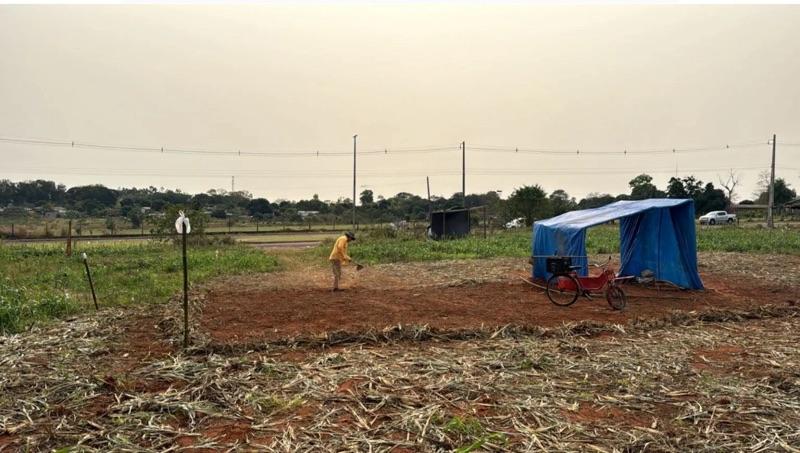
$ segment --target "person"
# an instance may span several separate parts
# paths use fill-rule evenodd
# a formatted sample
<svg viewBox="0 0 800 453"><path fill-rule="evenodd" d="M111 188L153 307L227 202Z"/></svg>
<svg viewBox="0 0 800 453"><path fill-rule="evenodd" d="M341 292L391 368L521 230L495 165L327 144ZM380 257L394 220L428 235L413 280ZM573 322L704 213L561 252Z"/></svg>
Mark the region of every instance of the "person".
<svg viewBox="0 0 800 453"><path fill-rule="evenodd" d="M352 260L348 254L348 243L356 240L355 235L351 232L347 232L336 240L329 258L330 263L331 261L333 276L334 276L333 291L340 291L339 284L341 277L342 264L347 264Z"/></svg>

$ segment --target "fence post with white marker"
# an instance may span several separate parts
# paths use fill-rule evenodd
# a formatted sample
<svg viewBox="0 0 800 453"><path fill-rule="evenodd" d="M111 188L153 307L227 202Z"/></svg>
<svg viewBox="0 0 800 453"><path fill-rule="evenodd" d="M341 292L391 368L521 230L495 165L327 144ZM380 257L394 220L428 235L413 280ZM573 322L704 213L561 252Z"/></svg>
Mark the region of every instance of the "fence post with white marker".
<svg viewBox="0 0 800 453"><path fill-rule="evenodd" d="M188 272L187 249L187 236L191 229L189 218L185 216L184 211L179 211L179 216L176 220L175 225L177 232L181 234L182 238L182 251L183 273L183 300L184 322L184 330L183 347L187 348L189 344L188 295Z"/></svg>

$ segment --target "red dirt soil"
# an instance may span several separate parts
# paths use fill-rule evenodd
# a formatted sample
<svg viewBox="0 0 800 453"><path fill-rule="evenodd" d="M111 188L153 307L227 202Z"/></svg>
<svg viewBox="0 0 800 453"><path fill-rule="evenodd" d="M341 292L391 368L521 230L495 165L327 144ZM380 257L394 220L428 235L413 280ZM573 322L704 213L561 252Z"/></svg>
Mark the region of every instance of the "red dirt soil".
<svg viewBox="0 0 800 453"><path fill-rule="evenodd" d="M336 293L316 288L296 289L240 289L228 287L215 289L210 292L201 317L202 328L218 343L232 343L276 340L289 337L316 335L339 330L358 332L399 325L423 325L448 330L503 326L508 324L524 326L556 326L567 322L585 320L625 324L632 319L661 317L674 310L691 311L705 311L711 309L751 309L761 305L796 303L800 295L797 288L765 288L761 282L739 278L725 278L707 274L703 278L707 289L701 292L657 291L635 287L626 288L629 296L627 308L622 312L612 310L602 296L590 300L581 298L571 307L559 307L550 303L543 291L518 280L464 286L401 290L395 289L353 288Z"/></svg>

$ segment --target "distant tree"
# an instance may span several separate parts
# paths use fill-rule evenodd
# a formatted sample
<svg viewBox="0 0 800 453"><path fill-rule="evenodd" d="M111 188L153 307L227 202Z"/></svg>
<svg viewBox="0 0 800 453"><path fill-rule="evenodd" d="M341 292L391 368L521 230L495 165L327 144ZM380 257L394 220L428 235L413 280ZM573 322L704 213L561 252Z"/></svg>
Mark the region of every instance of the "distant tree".
<svg viewBox="0 0 800 453"><path fill-rule="evenodd" d="M390 207L390 203L384 197L380 196L378 196L377 202L376 204L378 209L382 211L387 211Z"/></svg>
<svg viewBox="0 0 800 453"><path fill-rule="evenodd" d="M365 190L361 192L359 199L360 202L362 206L370 206L374 204L374 195L372 190L366 189Z"/></svg>
<svg viewBox="0 0 800 453"><path fill-rule="evenodd" d="M682 180L676 177L671 177L669 180L667 190L667 197L672 198L676 198L681 199L690 198L685 188L684 184Z"/></svg>
<svg viewBox="0 0 800 453"><path fill-rule="evenodd" d="M594 192L595 193L590 193L583 199L579 202L577 208L580 209L587 209L599 207L603 206L616 201L615 197L609 194L602 194Z"/></svg>
<svg viewBox="0 0 800 453"><path fill-rule="evenodd" d="M553 215L559 215L566 212L571 211L577 208L577 204L574 198L569 197L566 191L561 189L557 189L548 196Z"/></svg>
<svg viewBox="0 0 800 453"><path fill-rule="evenodd" d="M720 189L716 189L713 184L713 183L708 182L702 191L697 197L695 201L696 212L703 214L711 211L727 209L728 201L724 191Z"/></svg>
<svg viewBox="0 0 800 453"><path fill-rule="evenodd" d="M73 205L75 209L87 215L104 215L108 207L94 199L88 199Z"/></svg>
<svg viewBox="0 0 800 453"><path fill-rule="evenodd" d="M532 225L535 220L545 218L550 216L552 212L549 200L545 191L538 185L532 186L524 186L515 190L507 200L508 218L524 217L528 225Z"/></svg>
<svg viewBox="0 0 800 453"><path fill-rule="evenodd" d="M193 209L202 209L211 206L212 202L212 197L204 192L200 194L196 194L192 196L190 204Z"/></svg>
<svg viewBox="0 0 800 453"><path fill-rule="evenodd" d="M111 233L113 235L116 229L116 223L113 217L108 217L105 222L106 227Z"/></svg>
<svg viewBox="0 0 800 453"><path fill-rule="evenodd" d="M163 199L152 199L150 203L150 206L153 211L160 212L164 211L165 207L166 209L168 205L167 201L166 203Z"/></svg>
<svg viewBox="0 0 800 453"><path fill-rule="evenodd" d="M62 201L64 196L63 185L57 185L52 181L40 180L20 182L16 184L16 194L14 198L15 203L22 204L34 204L39 205L48 202L58 202Z"/></svg>
<svg viewBox="0 0 800 453"><path fill-rule="evenodd" d="M321 213L327 213L329 210L329 206L324 201L320 200L318 194L314 194L311 200L301 200L296 203L294 207L298 210L303 211L317 211Z"/></svg>
<svg viewBox="0 0 800 453"><path fill-rule="evenodd" d="M340 216L351 211L353 206L352 201L348 198L343 197L338 199L336 203L333 206L333 211L335 215Z"/></svg>
<svg viewBox="0 0 800 453"><path fill-rule="evenodd" d="M691 176L684 177L682 181L686 192L688 196L696 201L700 195L703 191L703 182L690 175Z"/></svg>
<svg viewBox="0 0 800 453"><path fill-rule="evenodd" d="M210 215L212 218L221 219L226 219L227 217L227 213L225 209L223 208L217 208L213 209Z"/></svg>
<svg viewBox="0 0 800 453"><path fill-rule="evenodd" d="M730 169L729 173L726 178L724 183L722 178L718 176L719 182L720 184L726 192L726 195L730 203L736 202L737 195L735 191L736 187L740 182L740 177L735 173L733 169Z"/></svg>
<svg viewBox="0 0 800 453"><path fill-rule="evenodd" d="M779 206L796 198L797 194L786 182L783 178L776 178L774 185L774 206ZM768 184L767 187L759 196L757 202L760 204L768 204L769 199Z"/></svg>
<svg viewBox="0 0 800 453"><path fill-rule="evenodd" d="M137 207L134 209L129 210L125 217L130 221L131 225L135 228L139 228L142 224L144 217L141 211L141 208Z"/></svg>
<svg viewBox="0 0 800 453"><path fill-rule="evenodd" d="M189 239L195 241L204 241L205 226L208 224L208 216L202 211L192 209L188 203L185 205L174 205L166 208L164 216L151 221L152 227L151 232L161 237L162 239L167 240L171 237L177 237L177 232L175 226L175 222L178 217L179 210L183 210L190 220L191 228L191 232Z"/></svg>
<svg viewBox="0 0 800 453"><path fill-rule="evenodd" d="M756 188L753 193L753 197L756 201L760 200L763 195L768 193L771 177L770 171L765 170L760 172L757 179ZM766 198L764 198L764 204L767 204Z"/></svg>
<svg viewBox="0 0 800 453"><path fill-rule="evenodd" d="M5 206L13 202L16 194L16 185L9 180L0 180L0 206Z"/></svg>
<svg viewBox="0 0 800 453"><path fill-rule="evenodd" d="M656 186L652 182L652 176L645 174L641 174L629 181L629 186L631 190L630 198L635 199L643 199L665 197L664 193L658 190Z"/></svg>
<svg viewBox="0 0 800 453"><path fill-rule="evenodd" d="M272 206L267 199L263 198L257 198L252 200L248 203L247 208L248 213L252 216L257 216L262 217L271 215L273 212Z"/></svg>
<svg viewBox="0 0 800 453"><path fill-rule="evenodd" d="M237 191L233 192L228 192L227 196L223 197L222 204L227 208L231 210L245 210L251 200L252 196L249 192L245 191Z"/></svg>
<svg viewBox="0 0 800 453"><path fill-rule="evenodd" d="M66 191L67 199L74 204L78 204L91 201L104 207L112 207L116 205L118 196L117 192L102 185L89 185L85 186L81 186L73 187Z"/></svg>
<svg viewBox="0 0 800 453"><path fill-rule="evenodd" d="M134 199L127 197L120 199L119 204L119 211L122 216L127 217L133 211L140 211L141 209L136 203Z"/></svg>
<svg viewBox="0 0 800 453"><path fill-rule="evenodd" d="M479 196L481 197L480 205L486 206L487 214L490 219L496 219L504 213L506 201L501 198L499 192L495 191L489 191L484 194ZM469 197L468 200L468 207L469 203Z"/></svg>

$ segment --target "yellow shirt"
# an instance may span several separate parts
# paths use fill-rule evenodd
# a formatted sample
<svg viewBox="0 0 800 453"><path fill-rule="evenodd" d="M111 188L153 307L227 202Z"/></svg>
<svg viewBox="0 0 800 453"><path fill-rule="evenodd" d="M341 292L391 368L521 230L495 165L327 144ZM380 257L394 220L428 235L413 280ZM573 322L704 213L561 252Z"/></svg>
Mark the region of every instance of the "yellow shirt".
<svg viewBox="0 0 800 453"><path fill-rule="evenodd" d="M352 260L347 253L348 243L347 236L343 235L338 238L335 243L329 258L330 261L341 261L347 263Z"/></svg>

